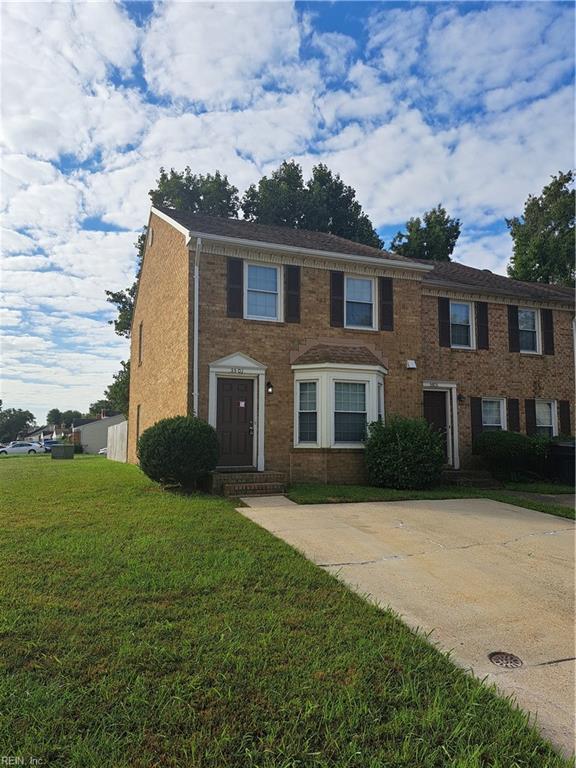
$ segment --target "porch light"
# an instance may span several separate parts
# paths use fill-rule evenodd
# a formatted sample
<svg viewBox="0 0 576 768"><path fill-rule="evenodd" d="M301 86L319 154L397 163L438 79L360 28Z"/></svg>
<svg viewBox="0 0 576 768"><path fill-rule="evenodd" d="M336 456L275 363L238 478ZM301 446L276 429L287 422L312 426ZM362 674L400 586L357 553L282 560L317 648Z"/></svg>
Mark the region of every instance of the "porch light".
<svg viewBox="0 0 576 768"><path fill-rule="evenodd" d="M465 396L461 393L457 395L457 399L458 403L463 403L465 400Z"/></svg>
<svg viewBox="0 0 576 768"><path fill-rule="evenodd" d="M273 386L271 382L269 380L266 385L266 390L268 394L273 394Z"/></svg>

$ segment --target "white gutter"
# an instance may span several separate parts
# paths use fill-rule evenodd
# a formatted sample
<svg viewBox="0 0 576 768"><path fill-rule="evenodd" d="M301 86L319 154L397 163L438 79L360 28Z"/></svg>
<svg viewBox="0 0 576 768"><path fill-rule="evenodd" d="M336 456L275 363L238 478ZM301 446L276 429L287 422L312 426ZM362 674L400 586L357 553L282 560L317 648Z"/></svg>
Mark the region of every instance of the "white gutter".
<svg viewBox="0 0 576 768"><path fill-rule="evenodd" d="M279 252L299 254L306 254L317 257L343 261L350 261L382 267L395 267L415 271L427 272L434 269L434 265L386 258L362 256L358 254L350 254L306 248L298 246L294 246L219 235L211 233L193 231L188 229L163 212L153 207L151 211L160 218L169 223L178 231L185 235L187 243L194 237L253 248L258 247Z"/></svg>
<svg viewBox="0 0 576 768"><path fill-rule="evenodd" d="M194 302L193 355L193 411L195 416L198 417L199 412L198 408L199 404L199 273L199 266L202 243L202 239L198 236L196 242L193 277L194 281Z"/></svg>

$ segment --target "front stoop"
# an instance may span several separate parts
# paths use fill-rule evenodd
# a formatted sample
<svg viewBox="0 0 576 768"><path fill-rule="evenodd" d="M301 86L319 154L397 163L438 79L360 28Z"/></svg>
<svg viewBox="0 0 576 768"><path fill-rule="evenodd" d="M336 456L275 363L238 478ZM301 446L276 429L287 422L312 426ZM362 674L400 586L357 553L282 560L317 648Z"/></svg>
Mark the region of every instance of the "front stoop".
<svg viewBox="0 0 576 768"><path fill-rule="evenodd" d="M487 471L483 470L465 469L460 470L444 470L442 474L442 483L459 487L471 487L489 489L494 489L501 488L501 484Z"/></svg>
<svg viewBox="0 0 576 768"><path fill-rule="evenodd" d="M214 472L212 476L212 492L229 497L257 496L270 495L281 495L286 492L287 474L280 472L264 471L262 472Z"/></svg>

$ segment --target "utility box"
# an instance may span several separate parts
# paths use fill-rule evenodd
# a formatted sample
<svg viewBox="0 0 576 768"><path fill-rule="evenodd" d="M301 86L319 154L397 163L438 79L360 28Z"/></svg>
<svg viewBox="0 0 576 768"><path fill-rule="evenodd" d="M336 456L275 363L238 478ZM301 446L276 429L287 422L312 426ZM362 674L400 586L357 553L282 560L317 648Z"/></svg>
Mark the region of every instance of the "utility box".
<svg viewBox="0 0 576 768"><path fill-rule="evenodd" d="M54 444L51 449L51 455L52 459L74 459L74 444Z"/></svg>

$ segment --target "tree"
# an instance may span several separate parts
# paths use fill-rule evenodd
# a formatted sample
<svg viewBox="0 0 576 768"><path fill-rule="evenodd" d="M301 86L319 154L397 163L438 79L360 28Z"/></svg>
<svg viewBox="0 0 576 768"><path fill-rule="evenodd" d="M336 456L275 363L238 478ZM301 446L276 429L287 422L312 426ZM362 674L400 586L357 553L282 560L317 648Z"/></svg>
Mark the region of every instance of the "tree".
<svg viewBox="0 0 576 768"><path fill-rule="evenodd" d="M61 425L66 427L70 427L74 420L83 418L83 414L76 410L66 410L61 413L62 420L61 421Z"/></svg>
<svg viewBox="0 0 576 768"><path fill-rule="evenodd" d="M130 362L121 361L121 370L113 376L113 383L105 390L105 396L110 403L113 409L119 411L128 417L129 399L130 369Z"/></svg>
<svg viewBox="0 0 576 768"><path fill-rule="evenodd" d="M304 228L305 218L305 190L301 167L294 161L284 161L279 168L271 173L270 178L263 176L257 185L251 185L246 191L242 200L242 209L245 219L263 224L285 226L293 228Z"/></svg>
<svg viewBox="0 0 576 768"><path fill-rule="evenodd" d="M405 257L437 261L449 261L460 233L461 225L460 220L451 218L443 206L439 205L424 214L423 223L419 217L410 218L406 225L406 232L398 232L391 242L391 250Z"/></svg>
<svg viewBox="0 0 576 768"><path fill-rule="evenodd" d="M15 440L19 434L30 430L35 425L35 416L28 410L10 408L4 409L0 399L0 443L6 443Z"/></svg>
<svg viewBox="0 0 576 768"><path fill-rule="evenodd" d="M104 411L112 410L113 408L112 404L107 398L103 398L89 405L89 415L99 416L103 410Z"/></svg>
<svg viewBox="0 0 576 768"><path fill-rule="evenodd" d="M62 414L60 410L56 408L52 408L48 413L46 418L47 424L58 425L62 424Z"/></svg>
<svg viewBox="0 0 576 768"><path fill-rule="evenodd" d="M508 276L519 280L531 282L556 283L573 287L575 280L575 213L576 193L573 186L574 176L573 170L552 177L552 181L544 187L540 196L529 195L524 207L523 216L505 220L513 240L513 255L508 270Z"/></svg>

